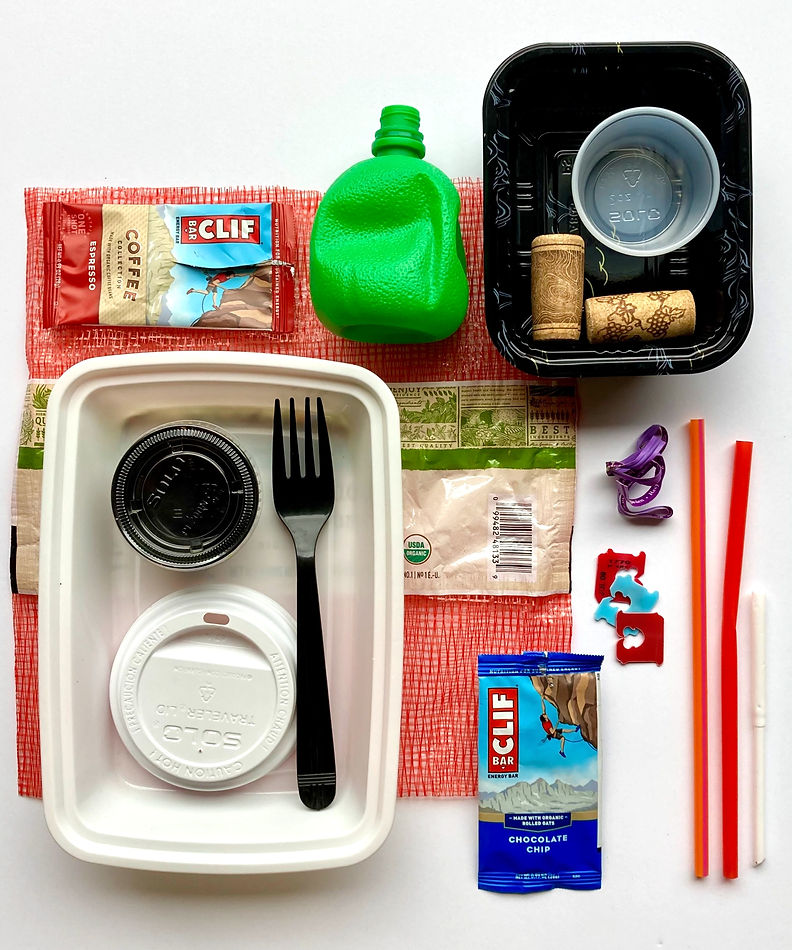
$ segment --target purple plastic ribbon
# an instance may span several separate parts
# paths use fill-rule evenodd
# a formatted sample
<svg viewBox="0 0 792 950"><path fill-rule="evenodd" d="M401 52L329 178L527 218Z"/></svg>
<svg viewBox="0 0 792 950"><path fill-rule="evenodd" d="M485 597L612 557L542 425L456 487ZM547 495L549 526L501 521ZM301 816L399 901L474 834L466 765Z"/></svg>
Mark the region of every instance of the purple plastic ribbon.
<svg viewBox="0 0 792 950"><path fill-rule="evenodd" d="M672 516L673 510L667 506L647 507L659 494L665 473L665 463L661 455L668 443L668 432L662 425L652 425L638 437L636 450L622 461L606 462L606 474L615 478L617 485L617 506L619 513L629 518L663 520ZM636 485L645 487L646 491L635 497L630 497L630 492Z"/></svg>

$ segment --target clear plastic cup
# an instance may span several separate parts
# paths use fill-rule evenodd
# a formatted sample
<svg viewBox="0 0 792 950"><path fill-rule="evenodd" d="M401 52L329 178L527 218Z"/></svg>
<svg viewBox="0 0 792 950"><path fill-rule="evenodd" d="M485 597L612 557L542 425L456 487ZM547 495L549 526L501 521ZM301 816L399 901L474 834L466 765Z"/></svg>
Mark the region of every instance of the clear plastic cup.
<svg viewBox="0 0 792 950"><path fill-rule="evenodd" d="M714 211L719 195L720 175L714 150L702 132L684 116L661 108L641 107L618 112L600 123L585 139L576 157L572 174L573 197L580 219L594 238L609 248L631 256L656 256L668 253L684 245L702 230Z"/></svg>

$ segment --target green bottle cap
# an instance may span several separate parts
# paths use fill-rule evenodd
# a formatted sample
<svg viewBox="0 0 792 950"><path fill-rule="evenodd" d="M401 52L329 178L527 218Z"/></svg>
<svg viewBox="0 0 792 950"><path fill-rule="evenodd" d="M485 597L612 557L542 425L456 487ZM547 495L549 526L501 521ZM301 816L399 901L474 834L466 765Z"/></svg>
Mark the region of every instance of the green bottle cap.
<svg viewBox="0 0 792 950"><path fill-rule="evenodd" d="M380 129L376 132L374 141L372 145L372 153L377 156L391 152L405 152L419 158L423 158L425 154L425 148L423 144L423 134L419 131L420 121L420 115L418 110L412 107L404 105L391 105L383 108L380 120Z"/></svg>

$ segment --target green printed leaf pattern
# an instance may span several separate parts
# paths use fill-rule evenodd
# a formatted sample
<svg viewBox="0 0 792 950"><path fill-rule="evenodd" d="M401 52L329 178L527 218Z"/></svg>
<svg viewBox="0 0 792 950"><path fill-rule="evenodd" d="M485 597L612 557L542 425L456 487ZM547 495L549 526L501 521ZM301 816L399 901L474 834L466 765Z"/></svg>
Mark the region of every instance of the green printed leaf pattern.
<svg viewBox="0 0 792 950"><path fill-rule="evenodd" d="M477 410L461 415L460 440L463 447L491 446L500 447L512 447L525 441L525 416L518 410L506 407Z"/></svg>
<svg viewBox="0 0 792 950"><path fill-rule="evenodd" d="M51 387L46 385L40 384L33 389L31 400L32 408L40 410L46 410L51 392Z"/></svg>
<svg viewBox="0 0 792 950"><path fill-rule="evenodd" d="M34 428L34 416L32 410L26 407L23 413L21 424L20 437L20 444L23 445L31 442Z"/></svg>
<svg viewBox="0 0 792 950"><path fill-rule="evenodd" d="M457 419L458 403L457 397L454 392L447 397L439 396L432 398L427 398L420 410L409 410L405 408L400 408L400 419L402 423L419 423L423 424L436 423L455 423Z"/></svg>

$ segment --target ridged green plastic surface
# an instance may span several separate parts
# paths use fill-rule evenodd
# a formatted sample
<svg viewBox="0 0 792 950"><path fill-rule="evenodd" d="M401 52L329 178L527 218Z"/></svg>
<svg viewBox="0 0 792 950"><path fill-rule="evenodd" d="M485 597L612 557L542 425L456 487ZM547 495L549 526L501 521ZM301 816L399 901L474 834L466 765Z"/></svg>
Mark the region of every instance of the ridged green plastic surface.
<svg viewBox="0 0 792 950"><path fill-rule="evenodd" d="M314 307L321 321L337 335L351 340L386 343L425 342L442 339L453 333L463 321L468 301L468 285L459 222L460 198L452 182L444 173L418 156L424 153L417 109L392 105L383 110L381 128L372 147L375 157L353 165L331 185L319 206L313 227L310 254L310 285Z"/></svg>

